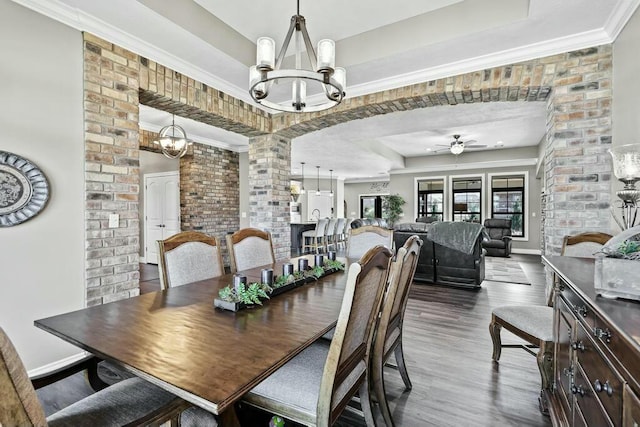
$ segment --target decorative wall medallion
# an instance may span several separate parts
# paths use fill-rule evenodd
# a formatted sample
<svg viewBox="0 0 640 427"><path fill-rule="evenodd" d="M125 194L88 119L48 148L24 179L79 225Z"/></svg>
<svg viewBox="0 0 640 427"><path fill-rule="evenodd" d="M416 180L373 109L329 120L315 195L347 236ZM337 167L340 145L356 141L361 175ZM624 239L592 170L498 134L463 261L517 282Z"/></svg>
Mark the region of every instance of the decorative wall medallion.
<svg viewBox="0 0 640 427"><path fill-rule="evenodd" d="M8 152L0 151L0 227L7 227L19 224L37 215L46 205L49 195L49 185L45 176L37 166L28 160Z"/></svg>

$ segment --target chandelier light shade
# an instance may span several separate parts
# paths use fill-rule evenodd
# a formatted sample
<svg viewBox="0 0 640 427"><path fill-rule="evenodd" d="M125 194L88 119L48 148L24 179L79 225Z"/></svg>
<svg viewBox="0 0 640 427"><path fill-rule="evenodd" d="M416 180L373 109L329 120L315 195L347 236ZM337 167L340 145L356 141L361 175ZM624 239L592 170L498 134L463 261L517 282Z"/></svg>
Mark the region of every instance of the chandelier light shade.
<svg viewBox="0 0 640 427"><path fill-rule="evenodd" d="M304 168L305 162L301 162L301 177L302 177L301 181L301 185L300 194L305 194L306 191L304 185Z"/></svg>
<svg viewBox="0 0 640 427"><path fill-rule="evenodd" d="M184 156L187 152L191 142L187 137L185 130L180 126L175 124L175 114L172 117L172 124L165 126L160 130L158 138L155 143L160 145L164 156L170 159L176 159Z"/></svg>
<svg viewBox="0 0 640 427"><path fill-rule="evenodd" d="M321 195L319 184L319 174L320 166L316 166L317 170L317 186L316 195Z"/></svg>
<svg viewBox="0 0 640 427"><path fill-rule="evenodd" d="M621 213L622 221L620 221L612 210L614 218L622 230L635 226L637 218L638 208L638 202L640 199L640 191L636 189L636 183L640 178L640 144L628 144L612 148L607 151L611 154L613 161L613 168L614 174L620 181L624 183L624 188L616 194L621 200Z"/></svg>
<svg viewBox="0 0 640 427"><path fill-rule="evenodd" d="M297 113L321 111L338 105L345 98L346 76L345 68L335 67L335 44L333 40L325 39L319 41L317 47L317 57L307 30L305 18L299 13L299 0L297 0L297 13L291 19L291 23L283 44L276 59L275 41L268 37L260 37L256 44L256 65L250 68L250 94L256 102L274 110ZM267 99L273 84L290 84L292 96L291 101L287 103L278 103ZM295 68L289 69L280 68L293 37L295 41ZM310 103L307 98L307 86L312 85L320 89L321 95L318 102ZM308 57L309 69L302 68L302 54L306 51Z"/></svg>

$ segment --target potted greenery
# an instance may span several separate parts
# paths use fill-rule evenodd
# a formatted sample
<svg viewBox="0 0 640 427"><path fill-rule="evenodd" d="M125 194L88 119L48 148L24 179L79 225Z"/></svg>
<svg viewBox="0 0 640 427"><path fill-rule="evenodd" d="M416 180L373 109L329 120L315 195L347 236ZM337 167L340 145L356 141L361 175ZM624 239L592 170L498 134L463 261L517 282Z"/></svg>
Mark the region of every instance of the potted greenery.
<svg viewBox="0 0 640 427"><path fill-rule="evenodd" d="M387 220L389 227L393 227L395 223L401 216L403 212L402 207L406 202L398 193L394 195L390 195L382 196L382 203L383 218Z"/></svg>
<svg viewBox="0 0 640 427"><path fill-rule="evenodd" d="M640 301L640 285L637 279L640 275L640 225L628 229L613 237L604 245L599 254L596 255L594 285L597 294L610 298L622 298Z"/></svg>

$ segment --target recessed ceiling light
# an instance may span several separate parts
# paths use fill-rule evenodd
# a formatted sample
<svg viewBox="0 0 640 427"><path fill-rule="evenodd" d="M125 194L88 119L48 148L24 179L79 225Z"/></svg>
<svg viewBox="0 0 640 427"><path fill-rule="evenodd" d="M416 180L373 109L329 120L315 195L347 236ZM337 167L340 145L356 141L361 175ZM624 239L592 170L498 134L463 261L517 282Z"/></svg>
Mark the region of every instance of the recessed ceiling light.
<svg viewBox="0 0 640 427"><path fill-rule="evenodd" d="M426 151L429 152L433 151L433 149L431 148L427 148Z"/></svg>
<svg viewBox="0 0 640 427"><path fill-rule="evenodd" d="M497 147L502 147L504 144L504 142L502 141L497 141L495 145Z"/></svg>

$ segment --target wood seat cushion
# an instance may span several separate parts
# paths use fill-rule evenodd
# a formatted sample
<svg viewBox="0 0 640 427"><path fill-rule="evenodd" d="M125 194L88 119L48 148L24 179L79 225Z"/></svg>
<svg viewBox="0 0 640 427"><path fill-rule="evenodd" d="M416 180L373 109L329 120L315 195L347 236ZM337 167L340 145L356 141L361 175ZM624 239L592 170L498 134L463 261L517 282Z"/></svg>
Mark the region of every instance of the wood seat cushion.
<svg viewBox="0 0 640 427"><path fill-rule="evenodd" d="M493 311L494 316L503 320L512 326L528 334L538 338L543 341L553 341L553 308L546 306L520 306L504 306L495 308Z"/></svg>
<svg viewBox="0 0 640 427"><path fill-rule="evenodd" d="M48 427L77 427L110 426L117 427L132 423L150 413L160 409L176 398L176 396L140 378L135 377L124 380L106 388L79 401L51 415L47 419Z"/></svg>

